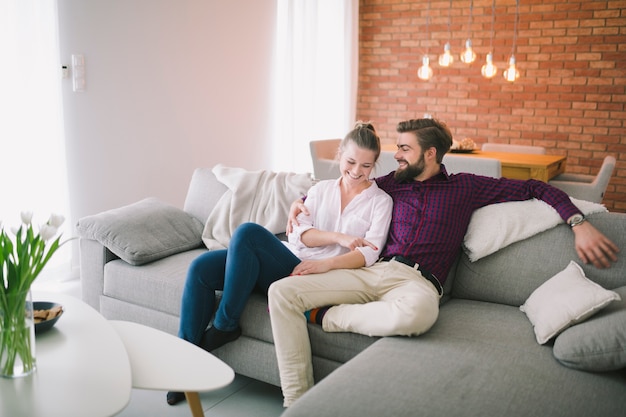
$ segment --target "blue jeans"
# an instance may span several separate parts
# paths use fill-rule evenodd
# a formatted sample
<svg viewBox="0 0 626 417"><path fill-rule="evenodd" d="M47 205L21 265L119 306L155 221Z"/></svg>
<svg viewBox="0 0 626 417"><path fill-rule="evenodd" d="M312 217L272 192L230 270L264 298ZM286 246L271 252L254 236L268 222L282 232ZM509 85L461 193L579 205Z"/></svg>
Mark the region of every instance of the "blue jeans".
<svg viewBox="0 0 626 417"><path fill-rule="evenodd" d="M234 231L228 249L210 251L193 260L189 268L183 293L178 336L198 346L215 310L216 299L215 291L223 289L223 295L212 325L221 331L234 331L238 326L240 317L253 290L258 290L265 293L273 282L290 275L293 270L301 261L272 233L260 225L253 223L244 223Z"/></svg>

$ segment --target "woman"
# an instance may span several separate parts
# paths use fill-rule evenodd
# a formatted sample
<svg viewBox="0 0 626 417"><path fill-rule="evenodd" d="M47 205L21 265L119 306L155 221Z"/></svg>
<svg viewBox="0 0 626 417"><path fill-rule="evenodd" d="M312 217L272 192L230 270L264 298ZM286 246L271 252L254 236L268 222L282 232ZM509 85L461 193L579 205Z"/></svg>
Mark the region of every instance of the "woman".
<svg viewBox="0 0 626 417"><path fill-rule="evenodd" d="M228 249L207 252L193 261L189 269L182 299L179 336L210 351L236 339L242 334L238 322L252 291L256 289L265 293L273 282L286 276L319 273L341 268L356 268L372 265L378 258L386 238L391 218L392 202L390 196L378 188L375 182L369 179L380 152L380 141L371 124L358 122L342 141L339 148L339 162L341 177L336 180L321 181L309 190L306 203L310 215L299 219L299 225L288 236L288 242L282 242L272 233L258 224L246 223L239 226L233 233ZM218 289L224 291L211 328L207 329L215 308L215 294ZM171 406L184 399L184 393L168 392L167 401Z"/></svg>

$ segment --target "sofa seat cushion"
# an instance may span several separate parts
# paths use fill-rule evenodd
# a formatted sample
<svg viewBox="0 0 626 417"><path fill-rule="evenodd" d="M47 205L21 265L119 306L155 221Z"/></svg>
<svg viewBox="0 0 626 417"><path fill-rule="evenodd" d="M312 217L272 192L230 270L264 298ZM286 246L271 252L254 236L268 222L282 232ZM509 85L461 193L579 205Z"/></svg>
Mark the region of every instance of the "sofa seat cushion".
<svg viewBox="0 0 626 417"><path fill-rule="evenodd" d="M415 338L399 337L383 338L328 376L286 410L282 417L307 416L342 416L346 415L410 417L419 416L477 417L490 416L561 416L618 415L626 408L625 375L614 372L599 378L593 374L573 370L559 364L553 357L551 347L537 344L524 314L515 307L473 301L452 299L442 307L438 321L428 333ZM567 389L563 388L563 381L567 381Z"/></svg>
<svg viewBox="0 0 626 417"><path fill-rule="evenodd" d="M138 267L131 265L120 259L109 262L105 265L103 294L109 297L170 314L179 316L180 312L182 292L189 264L198 256L206 251L206 249L195 249L167 257Z"/></svg>
<svg viewBox="0 0 626 417"><path fill-rule="evenodd" d="M174 255L139 267L133 266L119 259L106 263L105 270L104 295L110 298L172 315L178 317L180 314L182 294L188 266L192 260L207 250L197 249ZM325 333L319 325L309 324L309 331L314 355L334 362L345 363L378 339L351 333ZM273 339L268 311L267 298L265 294L253 293L250 298L243 312L240 325L244 336L273 344Z"/></svg>

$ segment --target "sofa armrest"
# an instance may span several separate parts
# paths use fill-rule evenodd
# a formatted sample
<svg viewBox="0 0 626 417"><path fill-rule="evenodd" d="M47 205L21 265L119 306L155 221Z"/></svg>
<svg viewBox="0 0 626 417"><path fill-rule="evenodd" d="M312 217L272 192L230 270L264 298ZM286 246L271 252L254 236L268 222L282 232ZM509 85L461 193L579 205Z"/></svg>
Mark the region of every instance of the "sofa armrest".
<svg viewBox="0 0 626 417"><path fill-rule="evenodd" d="M84 238L79 238L80 268L80 276L82 291L82 300L100 312L100 297L103 293L104 285L104 269L107 262L118 258L102 244L95 240Z"/></svg>
<svg viewBox="0 0 626 417"><path fill-rule="evenodd" d="M200 221L184 211L153 198L148 198L133 204L82 218L77 222L77 229L79 233L80 267L83 300L99 311L100 297L103 293L106 263L115 259L120 259L132 265L138 266L201 246L203 225Z"/></svg>

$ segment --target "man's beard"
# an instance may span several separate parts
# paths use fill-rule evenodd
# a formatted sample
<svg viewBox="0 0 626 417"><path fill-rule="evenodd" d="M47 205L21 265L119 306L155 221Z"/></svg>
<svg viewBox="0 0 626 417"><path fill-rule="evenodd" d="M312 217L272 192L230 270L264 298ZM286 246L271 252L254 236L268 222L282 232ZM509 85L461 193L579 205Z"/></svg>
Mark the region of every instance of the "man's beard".
<svg viewBox="0 0 626 417"><path fill-rule="evenodd" d="M423 173L425 166L424 154L422 153L419 160L413 164L409 164L404 168L400 170L396 170L394 176L395 180L400 181L398 182L413 181L417 177Z"/></svg>

